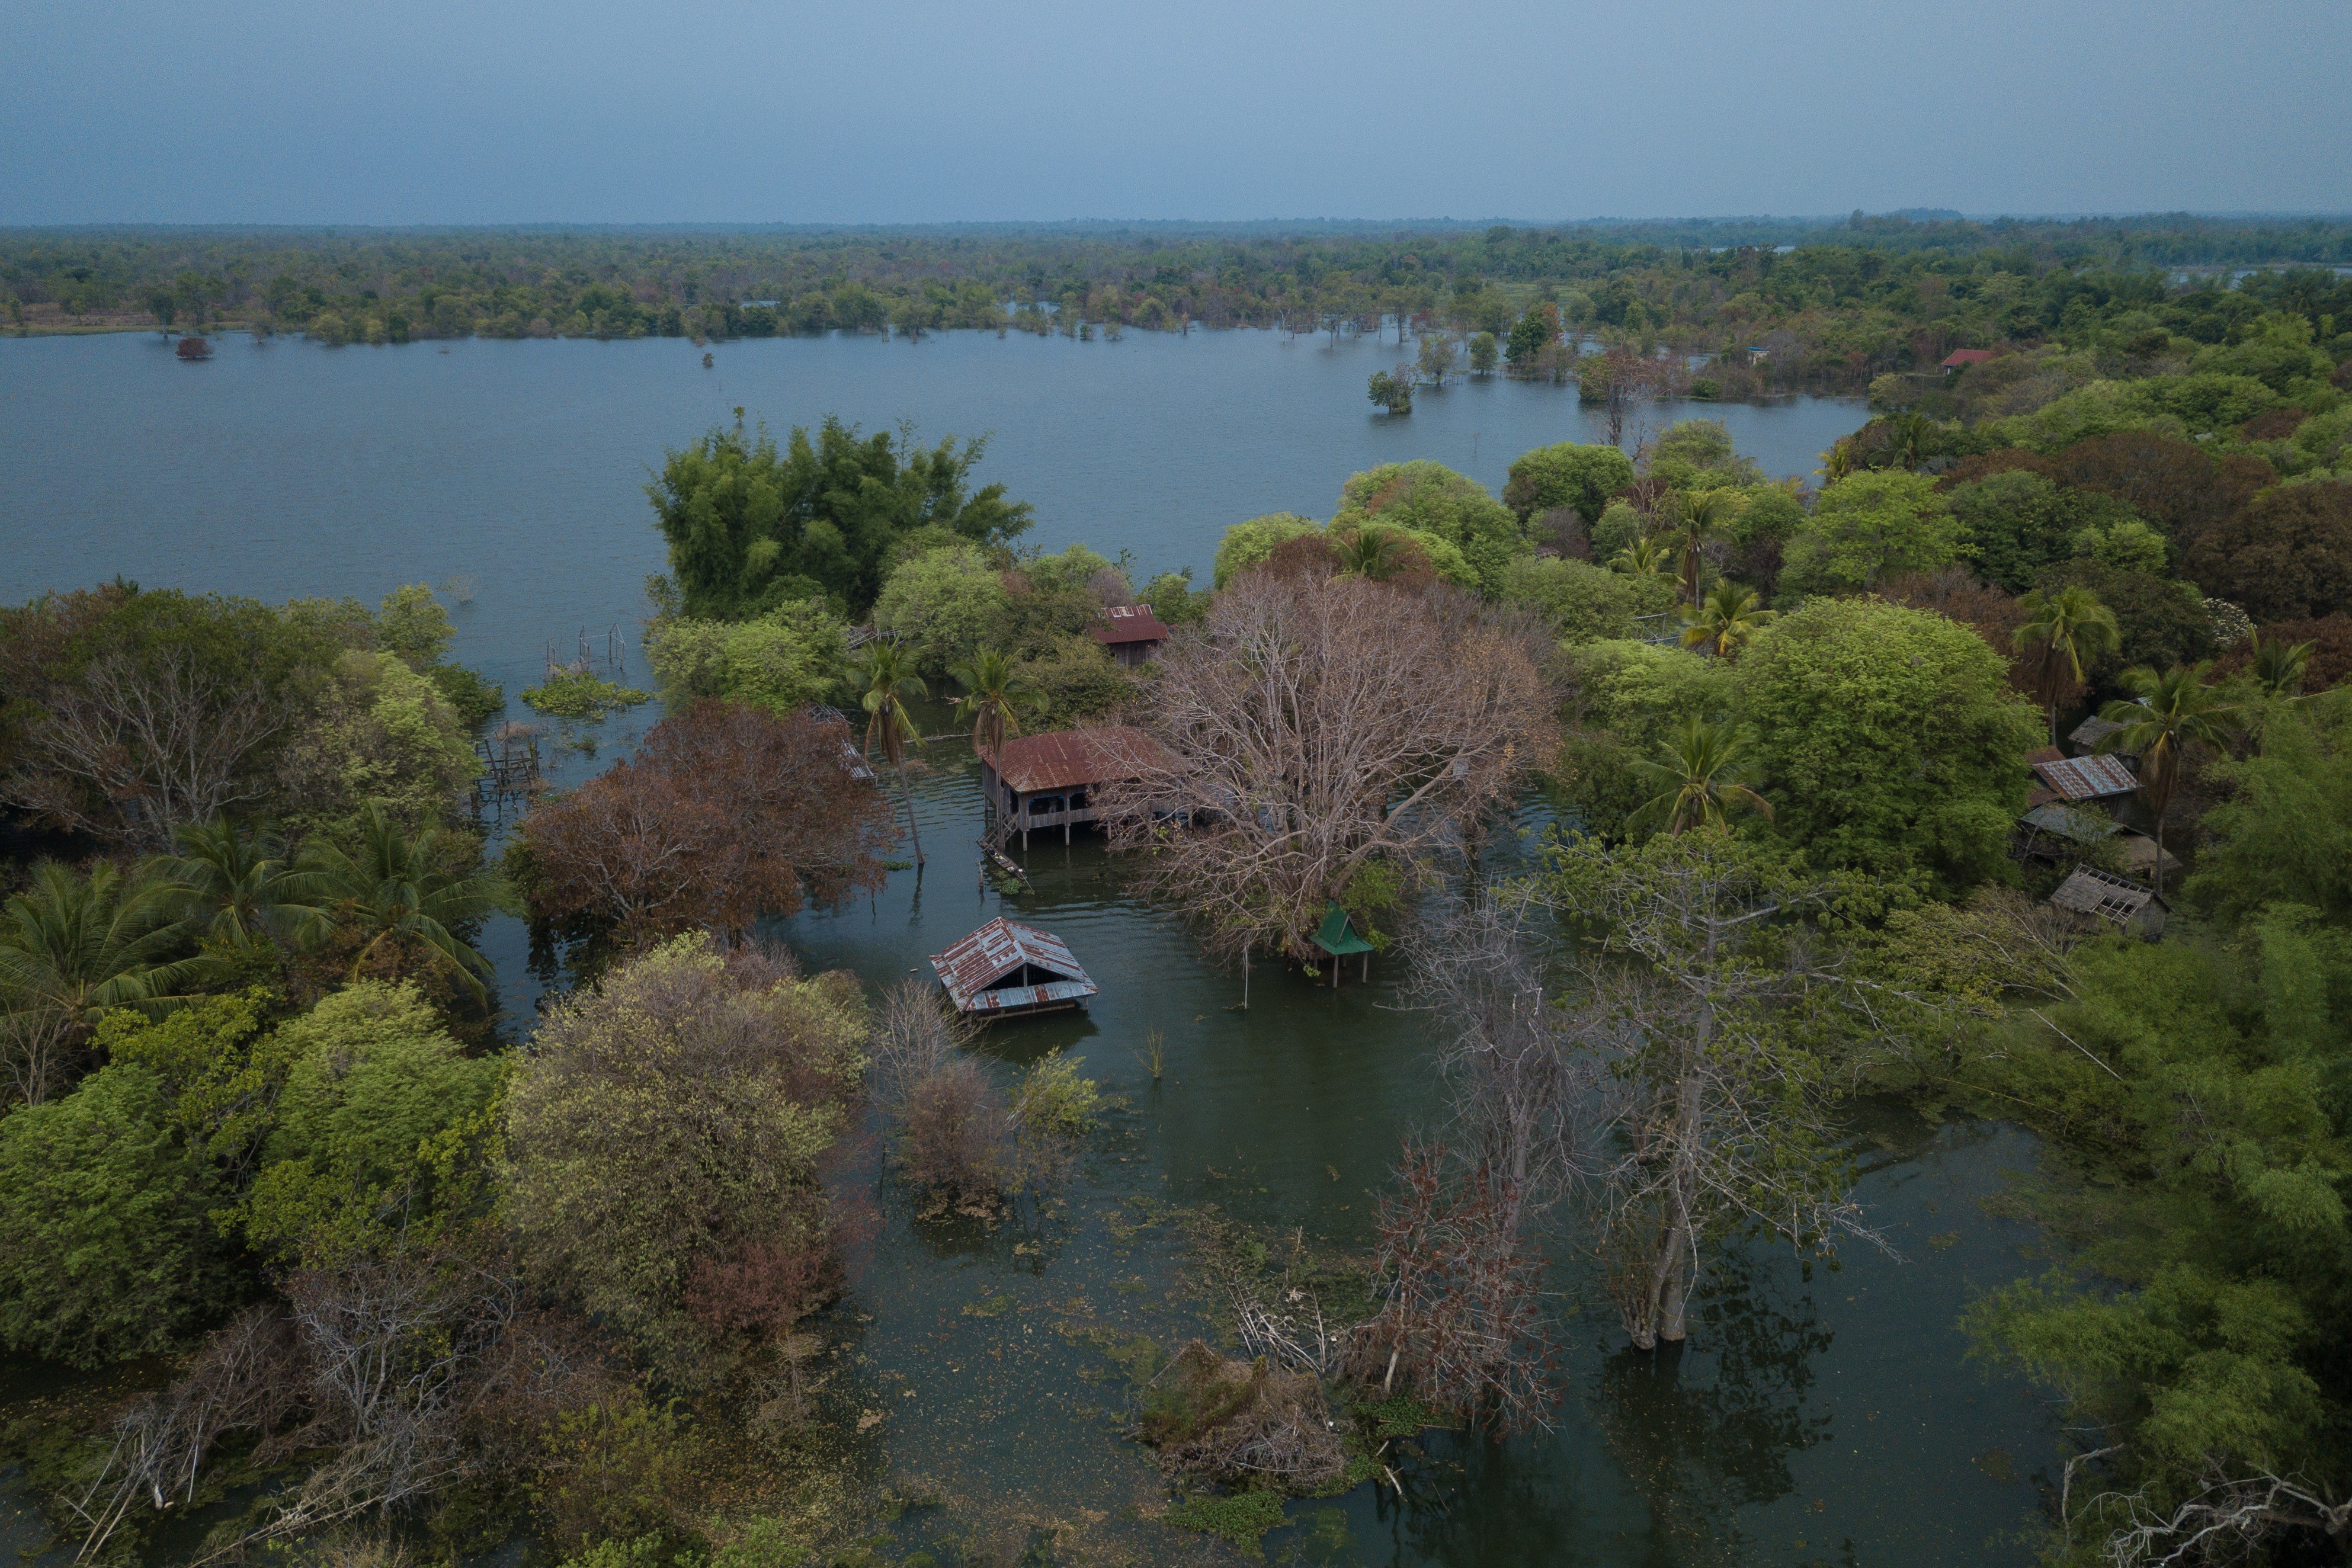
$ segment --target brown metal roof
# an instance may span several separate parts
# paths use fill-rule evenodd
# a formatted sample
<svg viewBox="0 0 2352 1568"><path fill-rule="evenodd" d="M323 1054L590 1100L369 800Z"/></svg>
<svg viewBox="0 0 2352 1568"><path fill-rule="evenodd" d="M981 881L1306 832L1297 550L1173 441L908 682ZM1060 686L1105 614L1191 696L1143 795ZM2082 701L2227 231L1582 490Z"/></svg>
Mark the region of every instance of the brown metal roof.
<svg viewBox="0 0 2352 1568"><path fill-rule="evenodd" d="M1025 1009L1045 1004L1074 1002L1098 990L1065 943L1051 934L998 916L929 960L956 1007L966 1013ZM1056 977L1046 981L1001 987L996 982L1020 975L1025 967Z"/></svg>
<svg viewBox="0 0 2352 1568"><path fill-rule="evenodd" d="M1139 765L1166 766L1174 760L1167 749L1142 729L1124 726L1110 726L1014 737L1005 741L1001 757L982 747L980 756L994 768L1006 786L1021 795L1097 784L1135 776Z"/></svg>
<svg viewBox="0 0 2352 1568"><path fill-rule="evenodd" d="M1941 362L1941 368L1953 368L1964 365L1988 361L1996 357L1991 350L1962 349L1955 350Z"/></svg>
<svg viewBox="0 0 2352 1568"><path fill-rule="evenodd" d="M2095 800L2127 793L2138 789L2138 780L2130 767L2120 758L2110 755L2095 755L2052 761L2037 761L2032 765L2035 775L2050 789L2068 800Z"/></svg>
<svg viewBox="0 0 2352 1568"><path fill-rule="evenodd" d="M1170 635L1169 628L1158 620L1149 604L1109 606L1103 611L1104 621L1089 629L1095 639L1108 646L1143 642L1165 642Z"/></svg>

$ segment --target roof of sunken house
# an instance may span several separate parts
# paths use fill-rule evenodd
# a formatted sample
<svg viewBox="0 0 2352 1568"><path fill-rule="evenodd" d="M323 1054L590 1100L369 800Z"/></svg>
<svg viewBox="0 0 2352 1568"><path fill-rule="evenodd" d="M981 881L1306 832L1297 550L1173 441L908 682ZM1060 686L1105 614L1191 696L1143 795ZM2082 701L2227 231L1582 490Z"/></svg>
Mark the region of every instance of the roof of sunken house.
<svg viewBox="0 0 2352 1568"><path fill-rule="evenodd" d="M1143 767L1166 767L1174 761L1172 754L1144 730L1129 726L1107 726L1019 737L1005 740L1000 753L982 747L978 754L994 768L1006 786L1020 794L1070 789L1132 777Z"/></svg>

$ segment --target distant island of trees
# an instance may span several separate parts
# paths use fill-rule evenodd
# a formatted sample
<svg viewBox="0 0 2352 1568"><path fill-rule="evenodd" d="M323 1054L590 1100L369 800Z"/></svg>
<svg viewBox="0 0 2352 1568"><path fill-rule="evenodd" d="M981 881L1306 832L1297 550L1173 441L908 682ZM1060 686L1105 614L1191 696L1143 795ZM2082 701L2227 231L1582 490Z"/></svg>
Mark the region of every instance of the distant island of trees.
<svg viewBox="0 0 2352 1568"><path fill-rule="evenodd" d="M2345 281L2331 269L2352 265L2352 220L2193 217L1967 220L1949 214L1856 214L1843 220L1748 219L1528 226L1190 225L503 230L85 229L0 231L0 305L19 334L133 329L299 331L330 345L472 336L725 339L846 331L917 337L943 328L1095 334L1239 327L1364 334L1428 326L1511 341L1510 371L1566 381L1570 356L1540 357L1528 325L1531 315L1552 335L1723 359L1719 396L1794 390L1858 390L1874 376L1933 368L1951 349L2064 340L2132 310L2159 309L2173 333L2219 342L2237 319L2280 308L2333 316Z"/></svg>

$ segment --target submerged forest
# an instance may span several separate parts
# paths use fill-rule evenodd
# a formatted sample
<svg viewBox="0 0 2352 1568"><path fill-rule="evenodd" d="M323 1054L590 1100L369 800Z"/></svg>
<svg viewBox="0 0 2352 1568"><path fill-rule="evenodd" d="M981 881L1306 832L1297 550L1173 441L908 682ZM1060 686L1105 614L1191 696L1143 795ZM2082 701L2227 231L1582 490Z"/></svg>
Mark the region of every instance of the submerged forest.
<svg viewBox="0 0 2352 1568"><path fill-rule="evenodd" d="M1809 1282L1896 1249L1861 1191L1872 1116L2015 1129L2036 1165L1993 1201L2037 1236L2038 1270L1947 1304L1983 1365L2042 1391L2061 1457L2030 1511L1969 1526L2046 1563L2343 1563L2352 1549L2352 228L2209 220L2001 222L1860 216L1834 224L1303 231L28 233L0 235L0 277L21 330L300 331L331 345L436 337L1279 329L1397 337L1405 385L1466 373L1528 376L1637 418L1627 439L1527 450L1497 489L1427 459L1356 473L1320 512L1229 518L1207 575L1075 544L1049 553L979 438L927 443L818 409L786 431L737 419L648 459L646 518L667 560L646 588L642 687L583 655L515 695L454 658L449 588L274 603L147 586L121 560L0 614L0 1343L47 1380L0 1409L0 1440L60 1562L526 1563L571 1568L1348 1560L1294 1532L1331 1500L1437 1493L1436 1435L1495 1446L1583 1419L1571 1365L1585 1335L1661 1372L1723 1320L1749 1259L1794 1257ZM1118 894L1167 914L1234 996L1383 983L1424 1044L1431 1111L1382 1147L1365 1246L1340 1249L1212 1203L1136 1201L1118 1239L1168 1260L1199 1332L1117 1334L1070 1304L1061 1333L1102 1353L1100 1438L1149 1468L1149 1497L1122 1514L1006 1517L858 1457L900 1406L858 1379L884 1228L1045 1242L1135 1112L1104 1079L1113 1052L1160 1086L1166 1030L1008 1059L923 969L885 986L810 962L791 923L928 876L1025 916L1021 820L992 796L982 843L925 841L912 794L930 758L1080 729L1108 737L1089 800ZM1805 387L1866 398L1810 480L1770 478L1706 405ZM652 719L635 746L568 789L499 770L625 711ZM520 919L550 986L532 1017L500 1009L484 931ZM1148 657L1115 654L1111 610L1157 625Z"/></svg>

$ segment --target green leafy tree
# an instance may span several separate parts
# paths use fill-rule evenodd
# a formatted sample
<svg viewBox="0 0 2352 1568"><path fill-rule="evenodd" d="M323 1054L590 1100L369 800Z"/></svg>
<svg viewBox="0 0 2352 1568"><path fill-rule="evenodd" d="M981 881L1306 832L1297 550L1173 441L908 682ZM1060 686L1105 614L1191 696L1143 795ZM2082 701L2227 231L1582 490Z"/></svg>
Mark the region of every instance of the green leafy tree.
<svg viewBox="0 0 2352 1568"><path fill-rule="evenodd" d="M1935 570L1958 558L1962 537L1932 478L1901 472L1858 471L1824 490L1817 501L1811 519L1787 542L1780 584L1784 597L1849 592L1874 587L1886 577L1899 573Z"/></svg>
<svg viewBox="0 0 2352 1568"><path fill-rule="evenodd" d="M1504 574L1513 559L1533 553L1512 512L1474 480L1433 461L1384 465L1351 476L1343 486L1339 510L1332 518L1331 532L1344 535L1372 520L1434 536L1457 549L1475 573L1482 591L1491 598L1499 593Z"/></svg>
<svg viewBox="0 0 2352 1568"><path fill-rule="evenodd" d="M928 686L914 671L905 646L894 642L877 642L867 646L853 671L863 709L869 716L864 741L869 758L877 744L898 777L919 866L924 862L918 823L904 769L907 747L922 744L921 730L906 705L907 698L928 696Z"/></svg>
<svg viewBox="0 0 2352 1568"><path fill-rule="evenodd" d="M1681 649L1630 641L1597 641L1566 650L1566 734L1549 786L1588 830L1606 835L1617 835L1651 794L1636 768L1694 721L1720 722L1735 704L1728 665ZM1653 579L1664 591L1671 591L1663 580Z"/></svg>
<svg viewBox="0 0 2352 1568"><path fill-rule="evenodd" d="M1020 735L1019 715L1037 706L1037 693L1011 660L994 650L983 650L970 662L950 673L965 691L955 702L960 715L971 718L974 747L999 753L1007 737Z"/></svg>
<svg viewBox="0 0 2352 1568"><path fill-rule="evenodd" d="M662 617L649 624L645 643L665 703L678 709L701 697L748 704L780 716L809 704L825 702L838 695L850 672L846 624L819 600L787 601L759 619L738 622Z"/></svg>
<svg viewBox="0 0 2352 1568"><path fill-rule="evenodd" d="M415 671L424 674L442 662L456 634L447 614L428 585L418 583L397 588L384 597L374 620L381 648L399 657Z"/></svg>
<svg viewBox="0 0 2352 1568"><path fill-rule="evenodd" d="M2352 751L2340 714L2307 710L2283 716L2269 728L2262 755L2237 761L2218 759L2211 768L2225 791L2200 823L2206 837L2186 891L2229 923L2243 922L2267 904L2314 908L2332 925L2352 925Z"/></svg>
<svg viewBox="0 0 2352 1568"><path fill-rule="evenodd" d="M2014 633L2013 643L2020 655L2029 660L2034 689L2044 708L2052 744L2056 742L2058 705L2084 679L2085 658L2114 649L2121 636L2116 616L2088 588L2069 586L2046 591L2035 591L2019 601L2028 619Z"/></svg>
<svg viewBox="0 0 2352 1568"><path fill-rule="evenodd" d="M0 1120L0 1341L14 1351L87 1366L167 1351L236 1299L237 1281L209 1214L222 1197L213 1169L175 1131L162 1082L149 1067L128 1063L106 1068L60 1099L16 1110Z"/></svg>
<svg viewBox="0 0 2352 1568"><path fill-rule="evenodd" d="M1292 512L1265 515L1233 526L1224 532L1214 557L1213 587L1222 591L1237 576L1263 563L1278 547L1290 539L1318 531L1320 526L1312 519Z"/></svg>
<svg viewBox="0 0 2352 1568"><path fill-rule="evenodd" d="M1506 357L1514 367L1530 366L1538 354L1559 338L1558 319L1537 310L1530 310L1518 318L1510 328L1506 349Z"/></svg>
<svg viewBox="0 0 2352 1568"><path fill-rule="evenodd" d="M1630 459L1615 445L1561 443L1528 451L1511 463L1501 500L1524 521L1545 511L1562 507L1572 507L1589 526L1597 525L1612 497L1634 483L1635 474Z"/></svg>
<svg viewBox="0 0 2352 1568"><path fill-rule="evenodd" d="M1490 375L1496 366L1498 356L1498 344L1495 334L1491 331L1480 330L1472 336L1468 343L1469 361L1474 373L1482 376Z"/></svg>
<svg viewBox="0 0 2352 1568"><path fill-rule="evenodd" d="M2121 684L2137 695L2132 700L2109 702L2102 711L2102 718L2121 727L2102 739L2101 747L2136 755L2140 793L2156 821L2158 853L2155 874L2156 890L2162 893L2162 851L2169 806L2189 757L2226 749L2236 714L2235 706L2204 679L2210 666L2202 663L2189 666L2177 666L2161 674L2141 666L2125 672Z"/></svg>
<svg viewBox="0 0 2352 1568"><path fill-rule="evenodd" d="M740 619L792 600L826 594L861 616L879 591L893 545L921 529L938 528L979 545L1003 543L1025 530L1033 517L1029 504L1008 501L1002 484L971 489L970 479L986 443L947 440L929 449L887 432L867 435L828 416L814 439L798 426L782 452L764 432L751 436L740 426L715 429L688 447L671 451L647 493L668 549L684 614L699 619Z"/></svg>
<svg viewBox="0 0 2352 1568"><path fill-rule="evenodd" d="M421 950L427 960L446 967L478 999L488 996L484 981L496 976L493 965L457 935L459 930L491 915L514 910L514 897L504 879L493 874L470 875L450 869L460 851L439 828L407 832L378 804L371 803L363 811L357 841L349 848L324 841L310 847L302 860L299 889L320 912L303 925L303 939L315 945L343 935L357 946L350 969L354 979L373 958L400 960Z"/></svg>
<svg viewBox="0 0 2352 1568"><path fill-rule="evenodd" d="M1583 560L1556 557L1530 557L1513 561L1505 575L1502 596L1504 603L1527 606L1541 612L1560 642L1570 646L1632 636L1637 617L1662 615L1672 610L1674 592L1671 581L1654 573L1627 574L1610 570Z"/></svg>
<svg viewBox="0 0 2352 1568"><path fill-rule="evenodd" d="M509 1071L506 1058L468 1056L415 986L363 981L323 999L308 1013L278 1027L272 1048L289 1065L272 1107L274 1125L262 1148L262 1166L236 1212L248 1243L285 1262L330 1265L365 1254L428 1247L453 1226L478 1217L494 1195L489 1179L498 1100Z"/></svg>
<svg viewBox="0 0 2352 1568"><path fill-rule="evenodd" d="M1633 766L1638 779L1660 790L1629 818L1631 827L1662 825L1668 834L1677 835L1699 828L1725 828L1731 812L1752 810L1769 821L1773 814L1771 805L1747 782L1746 740L1734 727L1687 717L1680 732L1658 747L1657 760L1641 760Z"/></svg>
<svg viewBox="0 0 2352 1568"><path fill-rule="evenodd" d="M1391 415L1408 414L1412 412L1413 382L1411 369L1401 363L1392 371L1376 371L1369 379L1367 394L1370 401L1380 406Z"/></svg>
<svg viewBox="0 0 2352 1568"><path fill-rule="evenodd" d="M1777 618L1777 612L1761 608L1758 592L1725 580L1719 580L1698 604L1685 607L1681 614L1685 623L1682 637L1684 646L1702 649L1714 656L1728 660L1762 628Z"/></svg>
<svg viewBox="0 0 2352 1568"><path fill-rule="evenodd" d="M1676 422L1653 443L1646 462L1647 476L1677 491L1693 492L1727 489L1740 492L1767 486L1766 475L1754 460L1739 455L1725 423L1717 419L1688 419Z"/></svg>
<svg viewBox="0 0 2352 1568"><path fill-rule="evenodd" d="M1954 890L2008 874L2007 839L2025 803L2026 754L2041 738L2039 717L2008 688L2006 662L1969 628L1934 614L1871 599L1811 601L1757 633L1731 672L1741 717L1757 737L1757 759L1777 801L1776 831L1818 866L1858 869L1889 881L1923 876L1940 890Z"/></svg>
<svg viewBox="0 0 2352 1568"><path fill-rule="evenodd" d="M874 622L878 632L905 642L926 676L936 676L974 657L1003 631L1010 602L1005 574L973 546L957 541L912 555L893 569L874 605Z"/></svg>

